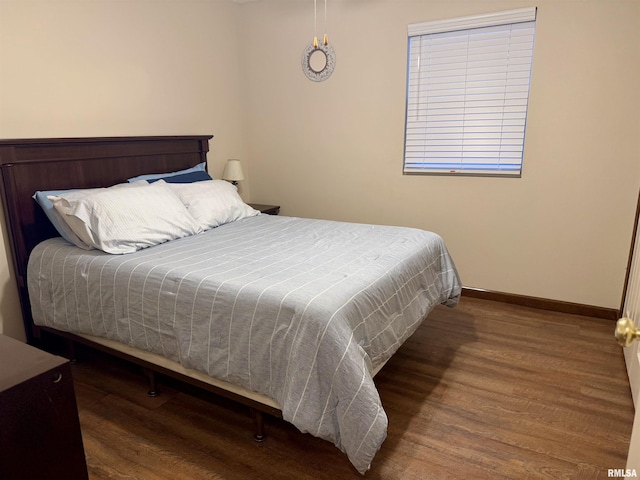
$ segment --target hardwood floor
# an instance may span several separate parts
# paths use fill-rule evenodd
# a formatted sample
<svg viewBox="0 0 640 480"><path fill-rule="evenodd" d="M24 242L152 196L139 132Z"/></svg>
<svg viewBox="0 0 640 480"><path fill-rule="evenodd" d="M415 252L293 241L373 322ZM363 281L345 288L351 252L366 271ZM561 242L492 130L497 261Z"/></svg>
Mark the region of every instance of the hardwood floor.
<svg viewBox="0 0 640 480"><path fill-rule="evenodd" d="M614 324L610 321L556 313L465 297L455 310L439 306L375 378L389 421L388 436L365 478L389 480L430 479L585 479L608 478L607 469L624 468L633 418L633 408L622 352L613 337ZM361 479L344 455L330 443L302 433L282 420L266 418L267 441L259 445L252 441L253 423L245 407L161 378L161 396L147 398L145 378L137 368L94 352L72 367L90 479Z"/></svg>

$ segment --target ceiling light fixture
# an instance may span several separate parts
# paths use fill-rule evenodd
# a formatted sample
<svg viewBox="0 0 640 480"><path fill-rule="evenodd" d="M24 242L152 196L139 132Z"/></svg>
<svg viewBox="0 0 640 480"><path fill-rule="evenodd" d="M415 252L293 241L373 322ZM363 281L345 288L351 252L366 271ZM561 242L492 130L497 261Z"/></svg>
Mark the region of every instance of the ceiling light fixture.
<svg viewBox="0 0 640 480"><path fill-rule="evenodd" d="M314 0L314 40L304 49L302 57L302 68L304 73L310 80L318 82L326 80L332 74L335 67L335 53L332 46L328 43L327 24L327 0L324 0L324 34L322 44L319 44L317 34L317 0Z"/></svg>

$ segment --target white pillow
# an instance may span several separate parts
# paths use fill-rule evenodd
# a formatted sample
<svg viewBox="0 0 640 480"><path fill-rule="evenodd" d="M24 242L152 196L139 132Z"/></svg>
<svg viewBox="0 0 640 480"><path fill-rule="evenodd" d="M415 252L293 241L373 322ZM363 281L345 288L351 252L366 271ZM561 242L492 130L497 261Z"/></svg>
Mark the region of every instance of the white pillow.
<svg viewBox="0 0 640 480"><path fill-rule="evenodd" d="M108 253L119 254L129 253L170 240L196 234L202 231L197 222L189 213L178 197L164 184L157 182L151 185L137 186L133 185L129 188L107 189L83 196L80 192L73 192L51 198L54 206L67 222L73 231L84 241L90 245Z"/></svg>
<svg viewBox="0 0 640 480"><path fill-rule="evenodd" d="M106 186L97 188L83 189L72 189L61 191L57 191L53 195L48 192L36 192L34 197L41 206L52 223L61 235L65 239L82 249L89 250L94 249L95 247L77 235L70 226L68 220L55 208L53 203L56 198L64 195L68 199L77 199L106 190ZM149 184L143 180L130 183L124 183L111 186L108 189L127 188ZM39 196L44 193L46 197Z"/></svg>
<svg viewBox="0 0 640 480"><path fill-rule="evenodd" d="M185 184L166 184L171 190L177 194L190 213L198 222L201 228L205 230L230 222L260 214L260 212L247 205L240 197L235 186L225 180L209 180Z"/></svg>

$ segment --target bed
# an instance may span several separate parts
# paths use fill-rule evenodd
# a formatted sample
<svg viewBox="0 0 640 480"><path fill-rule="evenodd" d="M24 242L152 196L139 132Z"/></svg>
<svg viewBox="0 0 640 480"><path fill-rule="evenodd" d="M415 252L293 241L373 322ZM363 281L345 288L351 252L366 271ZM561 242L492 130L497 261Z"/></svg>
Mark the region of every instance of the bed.
<svg viewBox="0 0 640 480"><path fill-rule="evenodd" d="M348 456L355 469L364 475L385 438L387 419L372 378L437 304L456 305L461 287L455 267L440 236L415 229L253 214L130 253L115 255L98 249L84 250L64 241L32 197L36 191L110 187L142 174L185 171L205 162L210 136L175 136L66 139L0 140L0 165L5 216L28 341L35 342L45 332L97 348L142 365L149 372L161 372L247 404L255 416L258 439L263 439L262 412L281 417L301 430L332 442ZM135 188L166 188L155 184Z"/></svg>

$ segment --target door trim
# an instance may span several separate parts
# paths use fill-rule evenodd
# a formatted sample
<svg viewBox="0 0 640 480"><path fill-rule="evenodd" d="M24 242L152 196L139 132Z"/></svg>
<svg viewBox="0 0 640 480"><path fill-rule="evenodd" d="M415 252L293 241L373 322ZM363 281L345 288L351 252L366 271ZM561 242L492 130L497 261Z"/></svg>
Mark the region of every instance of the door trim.
<svg viewBox="0 0 640 480"><path fill-rule="evenodd" d="M623 311L626 300L629 283L632 264L636 241L636 233L638 228L638 224L640 215L640 192L638 198L634 222L632 233L632 237L630 247L625 277L621 302L619 310L620 316L624 315Z"/></svg>

